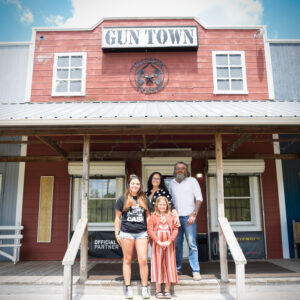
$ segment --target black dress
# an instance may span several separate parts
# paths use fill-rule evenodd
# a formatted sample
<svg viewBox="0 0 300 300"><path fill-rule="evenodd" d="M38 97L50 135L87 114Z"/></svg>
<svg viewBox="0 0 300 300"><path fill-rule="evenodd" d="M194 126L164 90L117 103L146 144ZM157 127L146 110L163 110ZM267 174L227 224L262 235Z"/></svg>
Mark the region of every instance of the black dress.
<svg viewBox="0 0 300 300"><path fill-rule="evenodd" d="M168 200L168 202L170 206L171 211L175 209L174 202L173 204L172 198L167 189L159 189L153 194L152 198L150 198L151 192L151 190L148 190L146 193L147 198L151 205L150 210L152 212L153 212L155 208L155 204L158 197L163 196L165 196Z"/></svg>

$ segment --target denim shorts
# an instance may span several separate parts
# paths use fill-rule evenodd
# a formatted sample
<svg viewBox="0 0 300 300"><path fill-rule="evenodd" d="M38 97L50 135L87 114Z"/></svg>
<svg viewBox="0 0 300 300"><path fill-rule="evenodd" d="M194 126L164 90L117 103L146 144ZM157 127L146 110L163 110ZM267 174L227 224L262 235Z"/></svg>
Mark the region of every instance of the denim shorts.
<svg viewBox="0 0 300 300"><path fill-rule="evenodd" d="M145 231L138 233L129 233L120 231L119 236L120 239L133 239L131 240L139 239L143 239L148 238L148 234L147 231Z"/></svg>

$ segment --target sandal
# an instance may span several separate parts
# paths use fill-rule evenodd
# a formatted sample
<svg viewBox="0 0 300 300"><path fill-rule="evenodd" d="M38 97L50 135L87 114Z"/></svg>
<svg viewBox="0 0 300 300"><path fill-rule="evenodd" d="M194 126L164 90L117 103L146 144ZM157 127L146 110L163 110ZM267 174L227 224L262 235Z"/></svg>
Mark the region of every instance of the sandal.
<svg viewBox="0 0 300 300"><path fill-rule="evenodd" d="M171 299L172 297L170 293L171 292L165 291L164 294L164 298L167 299Z"/></svg>
<svg viewBox="0 0 300 300"><path fill-rule="evenodd" d="M157 299L164 299L164 294L160 291L156 291L156 294L155 295Z"/></svg>

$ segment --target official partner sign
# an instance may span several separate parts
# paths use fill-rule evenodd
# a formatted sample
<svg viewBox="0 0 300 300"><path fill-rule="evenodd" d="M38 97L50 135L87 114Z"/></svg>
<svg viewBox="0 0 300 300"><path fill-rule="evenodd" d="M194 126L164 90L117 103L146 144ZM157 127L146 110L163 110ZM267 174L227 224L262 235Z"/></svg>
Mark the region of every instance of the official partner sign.
<svg viewBox="0 0 300 300"><path fill-rule="evenodd" d="M117 242L115 238L114 231L105 232L103 231L95 231L93 232L89 232L88 241L88 254L90 257L107 258L119 258L123 257L122 250L120 246Z"/></svg>
<svg viewBox="0 0 300 300"><path fill-rule="evenodd" d="M143 49L152 48L177 48L198 49L198 31L196 26L168 26L166 27L102 27L102 46L103 50L116 49L132 49L139 48Z"/></svg>

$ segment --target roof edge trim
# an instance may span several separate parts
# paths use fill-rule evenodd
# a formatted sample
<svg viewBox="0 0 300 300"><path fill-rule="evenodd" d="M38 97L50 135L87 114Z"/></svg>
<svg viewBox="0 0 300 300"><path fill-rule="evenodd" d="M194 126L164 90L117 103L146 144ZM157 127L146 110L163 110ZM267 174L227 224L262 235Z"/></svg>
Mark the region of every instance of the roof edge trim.
<svg viewBox="0 0 300 300"><path fill-rule="evenodd" d="M195 21L206 29L234 29L247 30L264 28L265 25L209 25L204 21L200 19L197 17L188 16L182 17L177 17L179 16L175 17L120 17L102 18L96 23L93 26L89 27L69 27L71 28L65 27L33 27L32 30L37 32L38 31L91 31L93 30L104 21L117 20L169 20L173 19L178 20L193 20Z"/></svg>
<svg viewBox="0 0 300 300"><path fill-rule="evenodd" d="M299 125L300 123L299 118L295 117L238 117L217 117L200 117L196 118L184 117L179 118L171 117L137 118L108 118L94 119L96 118L88 119L67 119L43 120L39 119L29 120L30 119L22 120L10 120L0 121L0 127L4 128L14 126L75 126L100 126L107 125L111 126L122 125L153 125L153 121L157 125L203 125L226 126L232 126L243 125L247 126L274 125Z"/></svg>

